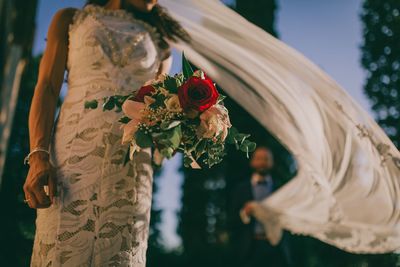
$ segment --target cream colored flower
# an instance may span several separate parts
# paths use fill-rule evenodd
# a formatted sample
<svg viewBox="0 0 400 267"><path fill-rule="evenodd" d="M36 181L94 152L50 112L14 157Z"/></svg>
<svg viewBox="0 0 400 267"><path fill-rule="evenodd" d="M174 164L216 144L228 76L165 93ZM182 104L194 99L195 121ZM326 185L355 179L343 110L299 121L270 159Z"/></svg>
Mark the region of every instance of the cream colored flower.
<svg viewBox="0 0 400 267"><path fill-rule="evenodd" d="M204 111L200 116L200 124L197 130L197 134L199 138L203 138L212 139L216 140L217 137L221 137L222 142L227 138L229 128L232 126L229 119L228 110L222 105L217 104Z"/></svg>
<svg viewBox="0 0 400 267"><path fill-rule="evenodd" d="M142 118L142 113L145 106L143 103L130 100L126 100L122 106L122 109L125 115L131 119L127 124L124 124L120 127L123 129L123 133L122 142L124 144L131 141L133 137L137 130L137 127L140 122Z"/></svg>
<svg viewBox="0 0 400 267"><path fill-rule="evenodd" d="M156 102L156 100L150 96L146 96L148 95L144 96L144 102L146 106L149 106L155 102Z"/></svg>
<svg viewBox="0 0 400 267"><path fill-rule="evenodd" d="M182 112L182 109L180 104L178 95L174 94L169 98L164 101L164 102L168 111L173 112Z"/></svg>
<svg viewBox="0 0 400 267"><path fill-rule="evenodd" d="M161 87L157 90L161 91L159 92L165 96L168 96L170 94L168 90L164 88Z"/></svg>

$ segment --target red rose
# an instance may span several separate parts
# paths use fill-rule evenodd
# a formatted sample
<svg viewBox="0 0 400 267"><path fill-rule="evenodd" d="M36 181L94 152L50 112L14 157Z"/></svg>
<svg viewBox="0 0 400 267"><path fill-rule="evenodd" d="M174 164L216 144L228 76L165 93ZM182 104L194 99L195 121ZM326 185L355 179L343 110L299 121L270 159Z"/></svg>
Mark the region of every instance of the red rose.
<svg viewBox="0 0 400 267"><path fill-rule="evenodd" d="M190 109L202 112L206 110L215 104L216 104L219 96L219 94L212 80L206 77L203 79L199 77L194 76L189 78L187 82L182 85L178 90L178 94L181 107L185 110L190 110Z"/></svg>
<svg viewBox="0 0 400 267"><path fill-rule="evenodd" d="M149 85L145 86L144 86L139 89L133 100L139 102L143 102L144 104L144 97L146 96L150 96L155 90L155 88L153 86Z"/></svg>

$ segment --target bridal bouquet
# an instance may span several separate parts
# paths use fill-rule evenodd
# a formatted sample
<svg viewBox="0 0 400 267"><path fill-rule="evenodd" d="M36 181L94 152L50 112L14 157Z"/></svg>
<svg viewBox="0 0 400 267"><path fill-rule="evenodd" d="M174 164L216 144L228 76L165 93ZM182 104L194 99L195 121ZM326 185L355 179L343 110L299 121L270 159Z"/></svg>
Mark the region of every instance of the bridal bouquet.
<svg viewBox="0 0 400 267"><path fill-rule="evenodd" d="M193 71L189 63L183 55L183 72L172 77L167 75L149 85L144 86L130 95L116 95L105 98L102 106L104 111L116 109L118 112L123 111L124 115L119 121L123 130L122 144L130 143L130 147L126 157L125 163L132 158L137 149L154 147L154 160L159 166L164 158L170 158L177 152L183 153L185 167L199 168L203 165L210 167L221 162L225 152L225 143L234 144L236 148L248 154L256 148L256 144L248 140L249 135L240 133L231 125L228 111L223 103L224 96L220 95L211 79L210 80L202 70ZM98 100L93 100L85 102L85 108L98 108Z"/></svg>

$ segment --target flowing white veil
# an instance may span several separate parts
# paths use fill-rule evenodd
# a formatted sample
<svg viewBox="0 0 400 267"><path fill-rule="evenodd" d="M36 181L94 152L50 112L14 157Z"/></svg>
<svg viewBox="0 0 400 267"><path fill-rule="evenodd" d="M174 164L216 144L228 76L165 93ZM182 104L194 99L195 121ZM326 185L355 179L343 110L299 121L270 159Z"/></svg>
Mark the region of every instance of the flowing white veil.
<svg viewBox="0 0 400 267"><path fill-rule="evenodd" d="M182 23L193 39L192 45L180 44L176 48L184 51L190 60L206 72L236 101L251 114L281 142L295 157L298 163L298 175L270 197L259 204L256 209L256 217L265 224L268 237L273 244L279 241L281 230L286 229L294 233L310 235L347 251L357 253L383 253L400 250L400 153L373 119L330 77L298 52L271 36L216 0L160 0L160 4L166 7L176 19Z"/></svg>

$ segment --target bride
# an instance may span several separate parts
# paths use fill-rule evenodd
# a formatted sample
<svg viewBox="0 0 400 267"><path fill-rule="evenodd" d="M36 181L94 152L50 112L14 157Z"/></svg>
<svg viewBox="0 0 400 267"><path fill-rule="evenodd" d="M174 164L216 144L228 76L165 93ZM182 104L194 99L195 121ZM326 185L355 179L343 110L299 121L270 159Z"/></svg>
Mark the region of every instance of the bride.
<svg viewBox="0 0 400 267"><path fill-rule="evenodd" d="M382 253L400 250L400 153L376 123L346 92L321 70L300 54L255 26L216 0L159 0L171 12L172 18L153 0L93 0L81 10L67 9L57 13L49 29L47 47L40 67L39 78L32 104L29 123L31 151L27 157L31 167L24 187L26 201L29 206L37 209L36 231L31 266L145 266L151 196L152 171L150 150L142 150L125 168L121 163L128 148L122 145L117 113L83 109L85 100L96 99L137 88L168 70L170 66L169 45L184 51L189 59L201 68L292 152L298 163L298 175L266 200L254 205L253 215L265 225L268 239L273 243L279 242L282 229L312 236L350 252L363 253ZM53 128L53 118L65 67L68 71L68 92ZM49 185L49 198L44 189L44 185Z"/></svg>
<svg viewBox="0 0 400 267"><path fill-rule="evenodd" d="M125 94L169 71L171 63L169 48L166 39L190 41L187 33L158 5L156 0L91 0L82 10L68 9L60 10L53 18L48 33L47 46L42 60L29 118L30 145L31 151L27 158L31 166L24 186L25 200L30 207L37 209L36 229L31 266L145 266L152 190L152 170L150 149L143 150L124 167L123 162L128 146L121 145L121 132L118 120L120 114L98 110L85 110L84 105L85 100L101 98L118 93ZM68 72L68 92L62 105L52 132L55 110L66 68ZM48 185L48 196L44 185Z"/></svg>

